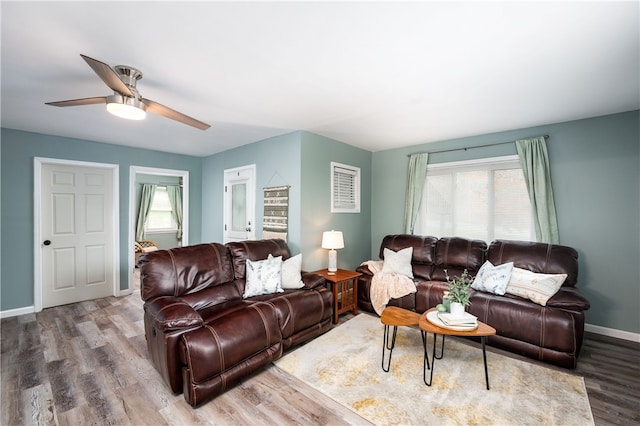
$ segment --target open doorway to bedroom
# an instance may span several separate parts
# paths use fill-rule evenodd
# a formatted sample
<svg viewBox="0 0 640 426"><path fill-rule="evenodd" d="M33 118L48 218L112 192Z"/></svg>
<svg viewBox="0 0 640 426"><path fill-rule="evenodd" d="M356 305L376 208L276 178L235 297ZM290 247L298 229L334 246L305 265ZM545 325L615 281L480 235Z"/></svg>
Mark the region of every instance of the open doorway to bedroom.
<svg viewBox="0 0 640 426"><path fill-rule="evenodd" d="M129 236L128 240L129 252L129 291L136 290L139 283L136 267L137 258L144 252L159 249L166 249L181 246L188 245L189 215L189 171L131 166L130 171Z"/></svg>

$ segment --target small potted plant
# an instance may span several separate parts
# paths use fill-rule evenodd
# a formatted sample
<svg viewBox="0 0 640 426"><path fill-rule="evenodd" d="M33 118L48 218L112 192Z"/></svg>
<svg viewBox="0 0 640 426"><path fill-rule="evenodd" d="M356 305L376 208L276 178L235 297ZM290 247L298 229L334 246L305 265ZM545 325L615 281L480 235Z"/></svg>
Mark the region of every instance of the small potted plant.
<svg viewBox="0 0 640 426"><path fill-rule="evenodd" d="M473 281L473 277L471 277L466 269L465 269L459 277L450 278L446 270L445 271L446 277L449 287L448 296L451 302L450 311L453 316L460 316L464 315L465 307L471 304L470 299L469 289Z"/></svg>

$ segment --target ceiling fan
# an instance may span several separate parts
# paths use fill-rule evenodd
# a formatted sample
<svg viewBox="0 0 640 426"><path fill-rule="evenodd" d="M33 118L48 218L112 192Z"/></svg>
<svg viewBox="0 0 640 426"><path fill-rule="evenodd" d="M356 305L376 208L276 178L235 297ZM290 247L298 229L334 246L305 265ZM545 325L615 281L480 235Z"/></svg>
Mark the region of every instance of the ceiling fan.
<svg viewBox="0 0 640 426"><path fill-rule="evenodd" d="M142 78L142 73L134 67L119 65L114 68L105 63L81 54L80 55L109 88L113 90L114 94L109 96L85 98L53 102L49 102L45 104L60 107L77 106L106 103L107 110L114 115L124 118L136 120L144 119L146 115L145 110L202 130L208 129L210 125L167 107L154 101L142 97L136 87L136 82Z"/></svg>

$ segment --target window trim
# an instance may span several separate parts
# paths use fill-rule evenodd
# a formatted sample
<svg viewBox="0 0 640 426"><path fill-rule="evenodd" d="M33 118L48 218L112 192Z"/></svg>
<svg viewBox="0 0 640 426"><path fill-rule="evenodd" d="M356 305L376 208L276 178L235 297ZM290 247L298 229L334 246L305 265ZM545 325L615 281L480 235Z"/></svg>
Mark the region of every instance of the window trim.
<svg viewBox="0 0 640 426"><path fill-rule="evenodd" d="M360 213L361 203L360 190L361 186L360 182L361 178L361 169L358 167L348 165L336 162L331 162L330 167L330 178L331 184L330 188L331 208L331 213ZM346 171L342 174L348 174L353 176L353 183L352 192L350 197L353 202L353 208L339 207L338 206L341 200L336 198L336 193L335 193L337 184L336 180L337 176L337 169L342 169Z"/></svg>
<svg viewBox="0 0 640 426"><path fill-rule="evenodd" d="M144 225L145 233L154 234L170 233L174 233L178 231L178 227L173 213L173 209L165 210L154 210L150 209L147 216L147 220ZM171 214L171 220L172 226L164 228L149 228L149 225L148 225L151 213L155 211L155 212L162 211L169 211ZM167 185L157 185L154 194L152 201L152 206L156 195L159 188L164 188L164 191L167 191Z"/></svg>

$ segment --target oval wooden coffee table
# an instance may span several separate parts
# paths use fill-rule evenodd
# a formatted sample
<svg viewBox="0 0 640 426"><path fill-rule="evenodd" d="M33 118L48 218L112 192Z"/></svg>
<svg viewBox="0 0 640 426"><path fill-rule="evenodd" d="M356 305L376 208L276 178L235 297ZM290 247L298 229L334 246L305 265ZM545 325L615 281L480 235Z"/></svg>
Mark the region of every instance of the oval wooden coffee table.
<svg viewBox="0 0 640 426"><path fill-rule="evenodd" d="M382 367L383 371L388 372L390 367L392 354L395 344L398 326L418 326L419 319L421 315L413 311L393 306L389 306L384 309L380 318L381 321L384 325L382 361ZM389 328L393 326L393 332L391 342L389 338ZM388 360L385 367L385 355L386 351L389 351ZM424 345L425 333L421 331Z"/></svg>
<svg viewBox="0 0 640 426"><path fill-rule="evenodd" d="M461 331L440 327L430 322L426 317L429 312L435 311L434 307L419 316L418 326L426 334L423 339L424 354L423 373L423 380L426 385L431 386L432 382L435 359L442 359L444 352L444 342L445 336L474 337L480 337L482 344L482 349L487 390L490 390L486 355L485 344L486 336L496 335L496 330L492 327L478 320L478 328L468 331ZM434 336L431 362L429 364L426 335L431 332ZM442 343L440 356L436 356L436 345L437 335L442 335ZM430 378L428 383L426 379L426 370L430 368Z"/></svg>

